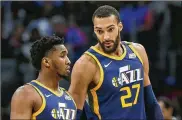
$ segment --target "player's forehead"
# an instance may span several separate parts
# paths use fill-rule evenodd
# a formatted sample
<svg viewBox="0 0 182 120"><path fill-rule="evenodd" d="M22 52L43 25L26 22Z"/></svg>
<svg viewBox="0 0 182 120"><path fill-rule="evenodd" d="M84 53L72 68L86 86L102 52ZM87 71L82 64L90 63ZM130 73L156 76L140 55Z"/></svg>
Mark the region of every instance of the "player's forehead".
<svg viewBox="0 0 182 120"><path fill-rule="evenodd" d="M55 45L56 52L59 53L68 53L68 51L66 47L64 45L60 44L61 45Z"/></svg>
<svg viewBox="0 0 182 120"><path fill-rule="evenodd" d="M101 18L95 17L93 23L94 21L94 29L106 29L113 26L117 26L118 22L116 18L116 16L112 15L108 17L105 17Z"/></svg>

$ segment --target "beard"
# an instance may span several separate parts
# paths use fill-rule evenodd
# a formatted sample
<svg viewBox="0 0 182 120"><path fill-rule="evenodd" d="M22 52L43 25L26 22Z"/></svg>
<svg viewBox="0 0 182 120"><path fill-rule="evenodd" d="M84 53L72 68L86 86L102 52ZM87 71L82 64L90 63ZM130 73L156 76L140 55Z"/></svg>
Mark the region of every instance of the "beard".
<svg viewBox="0 0 182 120"><path fill-rule="evenodd" d="M103 42L99 42L101 41L97 38L98 41L101 47L105 53L110 54L116 51L117 48L120 42L119 43L120 38L120 34L118 30L118 34L115 41L113 40L106 40ZM109 48L105 46L106 41L107 42L112 42L113 44L114 45L109 47Z"/></svg>
<svg viewBox="0 0 182 120"><path fill-rule="evenodd" d="M59 71L58 66L54 63L53 62L53 66L57 72L56 73L59 77L65 79L69 79L70 75L68 74L64 74L57 71Z"/></svg>
<svg viewBox="0 0 182 120"><path fill-rule="evenodd" d="M57 71L57 74L59 77L65 79L63 80L68 80L69 82L70 78L70 75L65 75L59 74Z"/></svg>

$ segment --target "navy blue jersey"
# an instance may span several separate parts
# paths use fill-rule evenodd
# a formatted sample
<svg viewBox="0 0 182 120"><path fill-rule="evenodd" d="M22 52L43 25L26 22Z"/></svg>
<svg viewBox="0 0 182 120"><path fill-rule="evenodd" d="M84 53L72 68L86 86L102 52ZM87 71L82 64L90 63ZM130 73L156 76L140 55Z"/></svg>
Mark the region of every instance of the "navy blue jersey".
<svg viewBox="0 0 182 120"><path fill-rule="evenodd" d="M100 79L98 85L94 88L90 90L89 89L88 96L89 104L94 114L97 118L98 119L146 119L145 111L144 98L144 84L143 86L144 74L143 64L142 60L137 52L130 43L122 42L122 47L124 51L122 56L118 57L116 57L110 56L100 51L93 46L88 50L85 53L91 56L97 63L100 69Z"/></svg>
<svg viewBox="0 0 182 120"><path fill-rule="evenodd" d="M35 80L34 80L29 83L28 84L32 85L40 95L42 98L42 105L38 111L34 113L33 113L32 117L33 119L42 120L53 120L57 119L62 120L71 120L75 119L76 115L76 109L77 111L76 105L74 101L70 95L69 95L67 91L62 88L60 88L60 92L59 94L54 92L50 89L45 86L39 82Z"/></svg>

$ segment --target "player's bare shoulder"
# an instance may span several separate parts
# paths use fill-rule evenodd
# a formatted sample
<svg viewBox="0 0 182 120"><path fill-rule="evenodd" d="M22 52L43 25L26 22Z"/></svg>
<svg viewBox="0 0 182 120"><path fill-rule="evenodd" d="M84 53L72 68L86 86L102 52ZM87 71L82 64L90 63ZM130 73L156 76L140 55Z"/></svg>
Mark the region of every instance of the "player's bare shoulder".
<svg viewBox="0 0 182 120"><path fill-rule="evenodd" d="M11 101L12 105L14 102L16 105L17 101L17 100L21 103L22 101L22 103L26 100L28 103L33 104L34 100L35 101L37 94L35 89L30 85L26 84L27 85L24 85L18 88L17 89L14 93Z"/></svg>
<svg viewBox="0 0 182 120"><path fill-rule="evenodd" d="M124 42L128 45L133 47L135 49L142 59L143 63L144 62L147 60L148 60L147 54L145 49L144 46L138 43L132 42L122 41Z"/></svg>
<svg viewBox="0 0 182 120"><path fill-rule="evenodd" d="M138 53L139 51L139 54L144 53L146 52L144 46L138 43L135 43L133 42L131 43L133 47L137 50Z"/></svg>
<svg viewBox="0 0 182 120"><path fill-rule="evenodd" d="M82 68L82 67L85 69L83 69L85 73L88 69L89 71L92 70L92 71L96 70L97 66L97 64L95 60L89 55L85 53L76 61L75 66L79 66L77 67Z"/></svg>
<svg viewBox="0 0 182 120"><path fill-rule="evenodd" d="M141 53L146 51L145 50L144 46L138 43L125 41L121 41L128 45L133 46L137 51L137 53L138 51L140 55Z"/></svg>
<svg viewBox="0 0 182 120"><path fill-rule="evenodd" d="M95 77L97 70L97 64L95 60L90 56L86 54L83 54L76 62L74 65L71 76L71 80L72 82L70 83L74 83L76 81L80 83L81 82L83 84L87 86L92 82L94 77Z"/></svg>
<svg viewBox="0 0 182 120"><path fill-rule="evenodd" d="M15 98L28 98L33 92L33 90L31 86L29 85L25 85L21 86L18 88L17 89L14 93L12 99ZM31 97L30 96L30 98L31 98Z"/></svg>

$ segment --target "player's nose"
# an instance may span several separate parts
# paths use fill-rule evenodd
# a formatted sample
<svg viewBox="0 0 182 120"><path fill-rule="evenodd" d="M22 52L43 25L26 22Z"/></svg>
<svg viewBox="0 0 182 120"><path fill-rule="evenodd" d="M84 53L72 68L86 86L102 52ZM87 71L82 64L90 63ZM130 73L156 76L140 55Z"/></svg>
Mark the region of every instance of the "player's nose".
<svg viewBox="0 0 182 120"><path fill-rule="evenodd" d="M71 64L71 62L69 58L68 57L67 55L66 60L66 64L69 65Z"/></svg>
<svg viewBox="0 0 182 120"><path fill-rule="evenodd" d="M104 40L109 40L109 38L110 38L108 33L106 32L104 35Z"/></svg>

